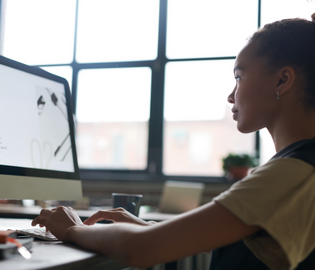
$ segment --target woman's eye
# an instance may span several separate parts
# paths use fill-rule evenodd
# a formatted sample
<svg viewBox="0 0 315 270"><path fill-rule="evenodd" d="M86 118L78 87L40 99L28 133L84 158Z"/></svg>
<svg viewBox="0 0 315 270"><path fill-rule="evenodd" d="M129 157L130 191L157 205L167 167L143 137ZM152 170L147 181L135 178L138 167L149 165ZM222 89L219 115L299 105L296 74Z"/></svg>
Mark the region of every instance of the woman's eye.
<svg viewBox="0 0 315 270"><path fill-rule="evenodd" d="M238 81L239 81L240 77L239 76L235 76L235 80Z"/></svg>

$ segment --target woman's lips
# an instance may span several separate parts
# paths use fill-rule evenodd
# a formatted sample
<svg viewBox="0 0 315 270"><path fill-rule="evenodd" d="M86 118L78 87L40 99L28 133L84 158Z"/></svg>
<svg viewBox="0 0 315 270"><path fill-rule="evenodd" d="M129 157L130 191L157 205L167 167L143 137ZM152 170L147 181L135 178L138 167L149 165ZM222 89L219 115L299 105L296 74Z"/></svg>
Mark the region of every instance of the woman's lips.
<svg viewBox="0 0 315 270"><path fill-rule="evenodd" d="M236 120L236 118L238 111L237 110L233 108L232 111L233 115L233 119Z"/></svg>

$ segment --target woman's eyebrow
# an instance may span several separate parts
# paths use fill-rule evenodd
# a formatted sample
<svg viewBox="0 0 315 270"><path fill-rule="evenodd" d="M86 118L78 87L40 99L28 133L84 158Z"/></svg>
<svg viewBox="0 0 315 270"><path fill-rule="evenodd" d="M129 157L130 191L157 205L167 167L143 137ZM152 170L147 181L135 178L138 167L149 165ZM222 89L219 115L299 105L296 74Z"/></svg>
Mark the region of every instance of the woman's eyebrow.
<svg viewBox="0 0 315 270"><path fill-rule="evenodd" d="M234 74L236 70L240 70L243 71L244 69L244 68L239 66L235 66L234 69Z"/></svg>

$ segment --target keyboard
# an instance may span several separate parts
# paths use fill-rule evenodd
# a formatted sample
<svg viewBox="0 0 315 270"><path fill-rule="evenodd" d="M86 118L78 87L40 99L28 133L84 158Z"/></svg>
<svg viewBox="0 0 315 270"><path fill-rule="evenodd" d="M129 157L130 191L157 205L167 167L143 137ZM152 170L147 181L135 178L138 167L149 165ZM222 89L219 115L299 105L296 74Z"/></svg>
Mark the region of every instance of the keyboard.
<svg viewBox="0 0 315 270"><path fill-rule="evenodd" d="M35 228L25 229L17 229L15 230L17 233L29 236L40 239L48 241L58 241L58 239L50 232L46 232L46 228L44 227L33 227Z"/></svg>

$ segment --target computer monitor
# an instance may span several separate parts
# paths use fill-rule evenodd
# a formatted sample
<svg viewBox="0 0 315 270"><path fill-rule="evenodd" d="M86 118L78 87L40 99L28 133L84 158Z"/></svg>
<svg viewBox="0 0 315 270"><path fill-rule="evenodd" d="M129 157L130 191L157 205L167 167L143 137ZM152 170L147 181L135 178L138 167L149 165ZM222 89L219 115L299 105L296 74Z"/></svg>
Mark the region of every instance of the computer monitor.
<svg viewBox="0 0 315 270"><path fill-rule="evenodd" d="M37 67L31 67L4 57L0 55L0 199L65 200L80 200L82 196L82 190L78 167L74 135L74 123L71 105L71 96L68 83L65 79L49 73Z"/></svg>

